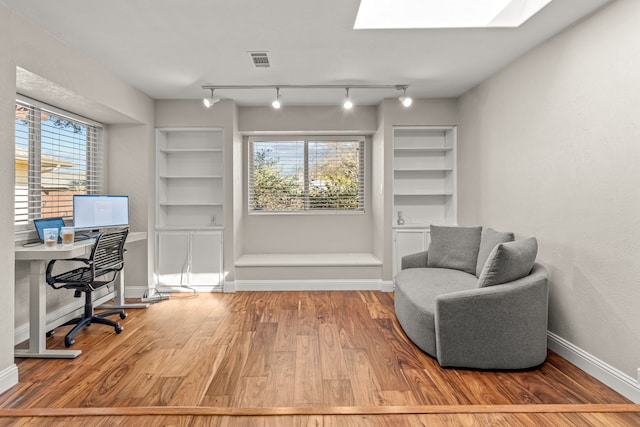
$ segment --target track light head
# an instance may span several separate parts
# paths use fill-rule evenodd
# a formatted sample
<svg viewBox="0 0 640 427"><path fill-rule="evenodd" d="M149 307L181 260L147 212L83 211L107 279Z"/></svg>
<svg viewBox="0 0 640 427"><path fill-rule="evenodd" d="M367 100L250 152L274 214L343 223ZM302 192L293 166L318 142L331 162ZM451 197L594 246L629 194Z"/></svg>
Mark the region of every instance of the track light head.
<svg viewBox="0 0 640 427"><path fill-rule="evenodd" d="M211 94L209 98L205 97L203 100L203 104L205 108L209 109L210 108L218 102L220 101L220 98L218 98L214 97L214 89L209 89L211 90Z"/></svg>
<svg viewBox="0 0 640 427"><path fill-rule="evenodd" d="M408 107L412 105L412 98L411 98L407 96L402 96L398 98L404 107Z"/></svg>
<svg viewBox="0 0 640 427"><path fill-rule="evenodd" d="M406 93L407 86L403 86L402 88L403 92L403 95L399 97L399 100L405 108L411 106L413 101L411 97L407 96Z"/></svg>
<svg viewBox="0 0 640 427"><path fill-rule="evenodd" d="M271 104L274 109L280 109L282 105L280 99L279 89L277 86L276 91L276 97Z"/></svg>
<svg viewBox="0 0 640 427"><path fill-rule="evenodd" d="M349 88L345 88L346 92L346 96L343 104L343 108L347 110L349 110L353 108L353 103L350 99L349 94Z"/></svg>

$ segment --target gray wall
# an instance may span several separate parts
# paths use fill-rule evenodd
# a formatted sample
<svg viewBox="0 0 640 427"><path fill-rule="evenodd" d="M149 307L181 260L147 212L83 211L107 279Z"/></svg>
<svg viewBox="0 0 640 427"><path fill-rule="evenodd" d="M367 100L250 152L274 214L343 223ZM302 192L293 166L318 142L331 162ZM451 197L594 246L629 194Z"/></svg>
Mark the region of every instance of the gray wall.
<svg viewBox="0 0 640 427"><path fill-rule="evenodd" d="M231 101L223 101L210 110L203 109L198 101L156 100L155 119L157 127L225 127L226 166L225 249L224 262L227 282L237 278L266 280L283 279L357 278L391 280L391 201L386 195L392 194L392 177L391 163L384 160L393 156L391 128L395 125L447 125L456 123L456 100L417 100L410 110L400 107L397 99L391 99L376 107L360 107L349 112L337 106L286 107L278 111L268 107L238 107ZM284 135L301 133L312 135L363 135L367 136L366 183L366 210L364 214L251 215L247 213L246 183L247 173L247 141L251 135ZM288 269L285 275L284 269L235 268L234 263L242 254L265 253L331 253L352 252L375 253L383 262L383 268L362 268L345 271L332 268L332 275L327 276L326 268Z"/></svg>
<svg viewBox="0 0 640 427"><path fill-rule="evenodd" d="M372 252L372 226L370 205L366 206L365 213L312 214L298 215L267 214L251 215L247 214L246 193L243 198L243 239L241 243L243 253L299 253ZM239 107L238 127L241 134L257 134L303 132L314 134L358 134L371 135L376 129L376 107L362 107L349 112L337 107L292 107L275 110L269 107ZM367 161L366 174L371 177L370 156L370 141L367 141ZM243 147L244 171L243 176L247 176L246 164L247 147L246 138ZM369 200L368 193L365 200Z"/></svg>
<svg viewBox="0 0 640 427"><path fill-rule="evenodd" d="M61 43L49 34L16 16L0 4L0 137L0 192L4 200L12 200L14 193L14 161L15 139L13 121L16 91L59 107L73 111L105 124L109 136L106 162L107 170L107 191L124 194L131 193L132 229L136 231L148 231L149 222L148 197L149 176L147 151L153 139L153 103L150 98L133 88L88 57ZM28 318L28 262L14 262L13 248L15 244L13 232L4 232L0 238L0 269L3 273L3 297L0 304L0 372L13 364L14 329L25 330ZM129 264L146 266L148 262L147 249L144 244L136 244L127 255ZM5 203L0 211L0 227L4 230L13 230L13 203ZM135 268L127 269L127 279L143 285L148 283L147 268ZM51 311L75 301L50 290L48 307ZM139 188L131 189L131 182L141 183Z"/></svg>
<svg viewBox="0 0 640 427"><path fill-rule="evenodd" d="M15 140L14 118L15 114L15 67L12 60L12 23L11 16L7 9L0 5L0 192L4 200L11 200L14 194ZM12 385L15 379L11 372L16 370L13 356L14 334L14 246L14 235L11 231L14 227L14 220L13 203L3 203L0 209L0 228L4 232L0 234L0 269L2 273L1 286L2 298L0 298L0 373L7 378L0 383L0 392Z"/></svg>
<svg viewBox="0 0 640 427"><path fill-rule="evenodd" d="M539 257L550 271L550 331L635 379L640 362L640 190L640 141L640 3L636 0L618 0L576 26L530 52L462 97L459 102L459 216L461 224L481 224L501 230L513 230L519 237L536 236L540 242Z"/></svg>

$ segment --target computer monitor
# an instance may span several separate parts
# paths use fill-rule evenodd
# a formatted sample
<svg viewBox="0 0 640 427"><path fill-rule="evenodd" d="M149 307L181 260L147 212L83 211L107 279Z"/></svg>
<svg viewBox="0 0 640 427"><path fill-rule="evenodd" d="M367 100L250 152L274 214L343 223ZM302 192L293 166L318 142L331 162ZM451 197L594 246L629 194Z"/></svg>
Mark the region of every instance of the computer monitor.
<svg viewBox="0 0 640 427"><path fill-rule="evenodd" d="M97 230L104 228L128 226L129 222L128 213L128 196L100 195L73 195L73 208L74 226L76 229Z"/></svg>

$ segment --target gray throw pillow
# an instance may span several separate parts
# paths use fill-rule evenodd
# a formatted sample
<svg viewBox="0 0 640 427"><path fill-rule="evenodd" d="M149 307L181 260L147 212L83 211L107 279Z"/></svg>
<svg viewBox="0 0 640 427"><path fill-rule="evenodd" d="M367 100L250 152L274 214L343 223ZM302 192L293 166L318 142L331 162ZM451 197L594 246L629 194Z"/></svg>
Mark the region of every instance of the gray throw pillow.
<svg viewBox="0 0 640 427"><path fill-rule="evenodd" d="M430 244L428 252L427 266L433 268L448 268L463 271L474 275L480 243L482 227L458 227L432 226L430 227Z"/></svg>
<svg viewBox="0 0 640 427"><path fill-rule="evenodd" d="M486 262L492 250L499 244L514 241L514 233L510 232L499 232L490 228L485 228L482 233L480 246L477 259L475 275L479 277Z"/></svg>
<svg viewBox="0 0 640 427"><path fill-rule="evenodd" d="M537 251L537 240L533 237L528 239L498 244L492 251L488 258L479 278L478 283L479 288L501 284L513 281L527 276L531 271L535 262Z"/></svg>

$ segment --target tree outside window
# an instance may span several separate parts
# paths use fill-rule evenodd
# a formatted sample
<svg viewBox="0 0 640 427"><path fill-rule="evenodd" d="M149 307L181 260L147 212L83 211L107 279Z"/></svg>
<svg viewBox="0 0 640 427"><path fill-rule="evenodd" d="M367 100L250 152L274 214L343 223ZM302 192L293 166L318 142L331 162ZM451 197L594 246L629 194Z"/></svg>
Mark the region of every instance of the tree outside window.
<svg viewBox="0 0 640 427"><path fill-rule="evenodd" d="M255 212L363 211L364 207L364 139L350 140L329 140L309 139L292 141L268 140L253 140L250 145L250 179L249 210Z"/></svg>

